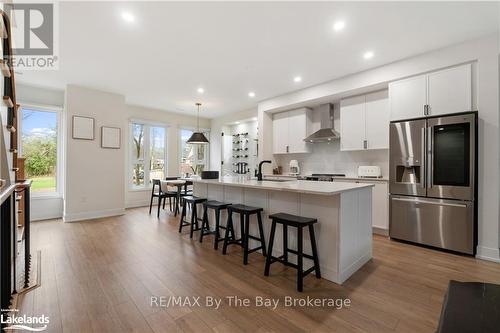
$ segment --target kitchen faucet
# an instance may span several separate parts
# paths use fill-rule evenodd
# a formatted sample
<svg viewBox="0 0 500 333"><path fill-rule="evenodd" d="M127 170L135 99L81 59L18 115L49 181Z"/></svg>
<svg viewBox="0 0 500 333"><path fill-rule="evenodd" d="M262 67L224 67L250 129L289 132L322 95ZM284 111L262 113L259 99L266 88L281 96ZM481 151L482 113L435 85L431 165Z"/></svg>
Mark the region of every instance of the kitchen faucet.
<svg viewBox="0 0 500 333"><path fill-rule="evenodd" d="M270 163L271 165L272 161L268 160L264 160L260 162L258 166L257 180L261 181L263 180L262 169L262 165L265 163Z"/></svg>

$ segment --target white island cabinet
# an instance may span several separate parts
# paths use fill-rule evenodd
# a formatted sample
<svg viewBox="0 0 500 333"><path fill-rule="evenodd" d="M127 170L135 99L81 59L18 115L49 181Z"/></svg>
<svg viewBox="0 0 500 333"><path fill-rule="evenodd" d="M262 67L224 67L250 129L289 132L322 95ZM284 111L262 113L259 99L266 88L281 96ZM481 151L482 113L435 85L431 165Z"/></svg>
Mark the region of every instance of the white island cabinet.
<svg viewBox="0 0 500 333"><path fill-rule="evenodd" d="M221 180L194 180L194 195L234 204L243 204L263 208L264 233L266 245L269 244L269 237L271 222L268 218L269 214L281 212L308 217L318 218L318 222L315 226L315 231L322 277L333 282L341 284L372 258L372 185L368 184L298 181L280 182L248 180L242 180L235 178L225 178ZM277 230L275 238L274 255L282 255L282 230ZM288 227L288 240L289 248L296 249L296 241L297 229ZM309 235L304 231L304 252L311 254ZM257 221L251 220L250 230L251 234L257 234ZM313 265L311 261L304 258L304 270ZM211 215L209 219L213 222L215 216ZM220 219L226 219L227 215L222 215ZM293 255L289 253L290 259L295 259ZM257 245L253 242L250 246ZM235 223L236 229L239 223Z"/></svg>

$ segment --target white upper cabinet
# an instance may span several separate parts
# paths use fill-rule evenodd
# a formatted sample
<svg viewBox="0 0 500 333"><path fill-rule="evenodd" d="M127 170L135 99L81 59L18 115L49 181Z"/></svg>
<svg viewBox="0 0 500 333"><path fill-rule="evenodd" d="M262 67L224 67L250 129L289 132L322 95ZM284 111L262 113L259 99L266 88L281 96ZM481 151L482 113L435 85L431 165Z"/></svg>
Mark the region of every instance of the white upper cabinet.
<svg viewBox="0 0 500 333"><path fill-rule="evenodd" d="M288 112L278 113L273 115L273 154L283 154L287 152L288 136L289 136L288 129L288 115Z"/></svg>
<svg viewBox="0 0 500 333"><path fill-rule="evenodd" d="M471 111L472 107L472 100L471 95L472 90L471 83L472 76L471 71L471 64L460 66L428 74L428 88L427 97L429 108L429 115L436 115L460 112Z"/></svg>
<svg viewBox="0 0 500 333"><path fill-rule="evenodd" d="M389 94L391 115L390 120L398 120L453 113L468 111L472 110L472 83L471 64L460 65L456 67L389 83Z"/></svg>
<svg viewBox="0 0 500 333"><path fill-rule="evenodd" d="M303 141L310 133L312 118L311 110L307 108L302 108L300 109L278 113L273 115L273 154L300 153L306 153L310 152L309 146Z"/></svg>
<svg viewBox="0 0 500 333"><path fill-rule="evenodd" d="M345 99L341 101L340 116L340 140L341 150L347 151L348 150L360 150L364 149L365 135L365 95Z"/></svg>
<svg viewBox="0 0 500 333"><path fill-rule="evenodd" d="M406 79L389 83L390 116L390 120L408 119L422 117L424 113L424 109L427 99L427 80L426 75L421 75L419 76L413 77Z"/></svg>
<svg viewBox="0 0 500 333"><path fill-rule="evenodd" d="M388 149L389 145L388 139L389 135L389 117L388 92L385 90L377 92L345 99L341 100L340 119L340 146L342 151L372 149Z"/></svg>
<svg viewBox="0 0 500 333"><path fill-rule="evenodd" d="M384 90L366 95L365 114L367 149L389 149L389 129L390 115L389 108L388 91Z"/></svg>

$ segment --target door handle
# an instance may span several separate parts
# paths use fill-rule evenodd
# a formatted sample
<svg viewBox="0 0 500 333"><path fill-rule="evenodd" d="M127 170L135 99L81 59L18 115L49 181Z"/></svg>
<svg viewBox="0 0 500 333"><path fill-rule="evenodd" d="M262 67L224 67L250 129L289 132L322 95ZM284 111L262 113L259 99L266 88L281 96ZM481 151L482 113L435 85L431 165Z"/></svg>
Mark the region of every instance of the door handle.
<svg viewBox="0 0 500 333"><path fill-rule="evenodd" d="M433 167L434 163L433 140L433 128L432 126L427 128L427 146L428 152L427 156L428 161L427 166L427 172L428 188L432 188L433 186Z"/></svg>
<svg viewBox="0 0 500 333"><path fill-rule="evenodd" d="M363 148L366 149L367 149L367 140L363 140Z"/></svg>
<svg viewBox="0 0 500 333"><path fill-rule="evenodd" d="M421 176L420 183L422 188L426 188L426 181L427 183L426 174L426 153L427 149L426 142L426 131L424 126L421 130L421 151L420 172L420 178Z"/></svg>
<svg viewBox="0 0 500 333"><path fill-rule="evenodd" d="M433 205L446 206L457 207L466 208L467 206L466 204L454 203L442 202L438 202L423 200L419 200L404 198L392 198L392 200L397 201L410 202L416 204L429 204Z"/></svg>

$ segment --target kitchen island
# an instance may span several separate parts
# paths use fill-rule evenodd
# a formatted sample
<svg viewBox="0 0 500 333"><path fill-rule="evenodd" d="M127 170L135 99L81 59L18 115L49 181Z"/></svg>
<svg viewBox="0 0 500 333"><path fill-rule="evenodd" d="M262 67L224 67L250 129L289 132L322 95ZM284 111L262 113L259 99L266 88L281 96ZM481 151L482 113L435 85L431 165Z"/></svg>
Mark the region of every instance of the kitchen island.
<svg viewBox="0 0 500 333"><path fill-rule="evenodd" d="M264 233L267 245L269 241L270 220L266 217L271 214L281 212L308 217L318 218L318 222L315 227L322 277L333 282L341 284L366 263L372 256L372 184L300 181L268 181L247 180L239 178L229 177L215 180L194 179L194 195L234 204L242 204L263 208ZM282 230L277 230L274 244L274 255L281 255L282 249ZM293 228L288 228L288 247L296 250L296 239L297 231ZM308 233L304 233L304 248L306 253L311 253L309 237ZM257 234L257 225L256 221L251 221L250 234ZM313 263L304 258L304 268L306 269ZM224 225L226 215L221 216ZM208 218L213 222L213 216ZM290 258L295 257L289 253ZM235 223L236 229L239 224Z"/></svg>

